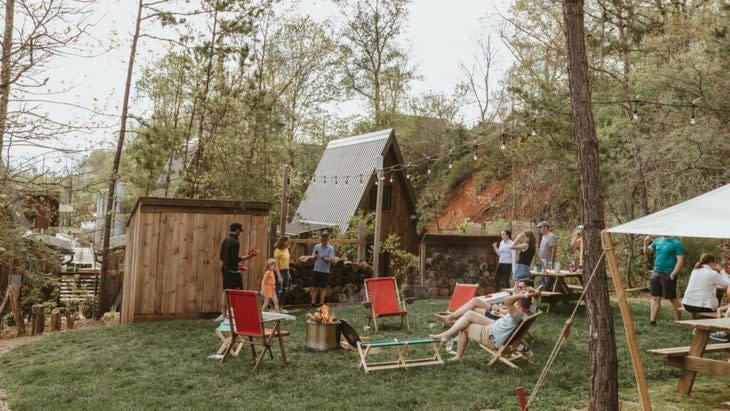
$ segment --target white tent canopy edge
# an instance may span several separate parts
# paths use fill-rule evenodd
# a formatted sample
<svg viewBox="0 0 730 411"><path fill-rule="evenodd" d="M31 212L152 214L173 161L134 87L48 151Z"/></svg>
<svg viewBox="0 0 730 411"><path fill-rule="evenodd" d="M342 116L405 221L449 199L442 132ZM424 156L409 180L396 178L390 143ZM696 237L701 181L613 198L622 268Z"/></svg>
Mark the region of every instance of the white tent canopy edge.
<svg viewBox="0 0 730 411"><path fill-rule="evenodd" d="M643 234L660 236L662 235L684 237L711 238L730 239L730 183L721 187L676 205L623 224L609 228L607 232L614 233Z"/></svg>

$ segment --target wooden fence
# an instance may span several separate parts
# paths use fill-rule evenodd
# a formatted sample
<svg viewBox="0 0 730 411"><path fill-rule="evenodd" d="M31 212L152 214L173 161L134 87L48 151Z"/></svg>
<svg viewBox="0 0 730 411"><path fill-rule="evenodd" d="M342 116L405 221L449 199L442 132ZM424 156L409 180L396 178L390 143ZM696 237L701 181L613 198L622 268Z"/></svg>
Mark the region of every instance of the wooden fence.
<svg viewBox="0 0 730 411"><path fill-rule="evenodd" d="M60 291L59 299L63 302L76 302L85 300L89 298L96 298L99 292L99 270L87 271L65 272L58 275Z"/></svg>

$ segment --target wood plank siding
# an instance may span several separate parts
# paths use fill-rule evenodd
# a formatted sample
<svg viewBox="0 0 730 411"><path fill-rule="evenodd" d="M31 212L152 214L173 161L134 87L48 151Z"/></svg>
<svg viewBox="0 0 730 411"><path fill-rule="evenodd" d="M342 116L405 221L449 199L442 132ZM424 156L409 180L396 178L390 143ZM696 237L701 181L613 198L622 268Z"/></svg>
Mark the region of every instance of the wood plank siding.
<svg viewBox="0 0 730 411"><path fill-rule="evenodd" d="M222 286L219 256L220 244L228 232L229 225L234 221L244 224L244 231L239 238L242 256L251 248L258 248L261 254L247 261L249 270L244 276L244 287L258 291L266 257L269 253L267 231L270 224L269 207L267 203L248 203L240 204L232 201L167 199L146 197L139 200L127 224L127 237L121 319L122 323L171 318L197 318L219 311Z"/></svg>

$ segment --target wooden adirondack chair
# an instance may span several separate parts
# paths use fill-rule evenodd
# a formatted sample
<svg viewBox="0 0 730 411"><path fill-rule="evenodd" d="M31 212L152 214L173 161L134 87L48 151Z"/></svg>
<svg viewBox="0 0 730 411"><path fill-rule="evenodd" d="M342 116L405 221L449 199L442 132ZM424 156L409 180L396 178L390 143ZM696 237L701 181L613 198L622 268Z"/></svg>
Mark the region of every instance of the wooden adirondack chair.
<svg viewBox="0 0 730 411"><path fill-rule="evenodd" d="M491 354L488 364L489 367L498 360L513 368L520 369L513 361L519 359L527 359L524 353L519 351L520 345L526 346L525 339L530 328L542 313L540 310L534 314L524 317L520 324L515 328L510 336L504 344L498 348L492 347L482 343L478 345Z"/></svg>

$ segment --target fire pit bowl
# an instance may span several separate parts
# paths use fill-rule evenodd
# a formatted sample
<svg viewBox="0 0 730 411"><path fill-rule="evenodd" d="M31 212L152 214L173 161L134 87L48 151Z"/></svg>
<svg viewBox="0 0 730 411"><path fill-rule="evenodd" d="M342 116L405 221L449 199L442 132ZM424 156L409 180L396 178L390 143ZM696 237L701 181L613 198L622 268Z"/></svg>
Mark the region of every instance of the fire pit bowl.
<svg viewBox="0 0 730 411"><path fill-rule="evenodd" d="M308 320L307 322L306 347L318 351L327 351L339 348L340 333L339 328L340 321L339 320L332 322L321 322L312 320Z"/></svg>

